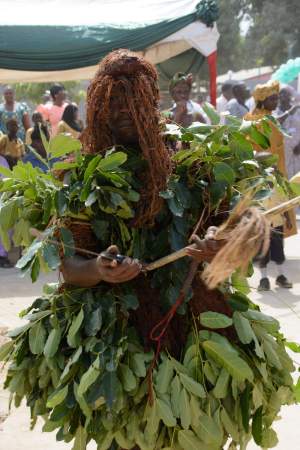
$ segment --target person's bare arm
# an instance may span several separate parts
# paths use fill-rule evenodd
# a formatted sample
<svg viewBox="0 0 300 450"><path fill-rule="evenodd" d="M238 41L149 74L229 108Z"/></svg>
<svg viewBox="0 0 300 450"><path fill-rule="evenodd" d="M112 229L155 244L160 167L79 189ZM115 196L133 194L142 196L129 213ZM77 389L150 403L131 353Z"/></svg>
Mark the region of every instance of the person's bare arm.
<svg viewBox="0 0 300 450"><path fill-rule="evenodd" d="M30 118L28 113L27 112L23 114L22 120L25 131L31 127Z"/></svg>
<svg viewBox="0 0 300 450"><path fill-rule="evenodd" d="M92 287L103 281L114 284L126 282L136 277L141 272L141 265L137 260L126 257L122 263L120 264L115 261L109 261L100 256L89 260L77 255L73 257L64 259L62 263L61 270L66 283L82 287ZM112 246L107 249L110 253L118 253L118 249L114 246Z"/></svg>

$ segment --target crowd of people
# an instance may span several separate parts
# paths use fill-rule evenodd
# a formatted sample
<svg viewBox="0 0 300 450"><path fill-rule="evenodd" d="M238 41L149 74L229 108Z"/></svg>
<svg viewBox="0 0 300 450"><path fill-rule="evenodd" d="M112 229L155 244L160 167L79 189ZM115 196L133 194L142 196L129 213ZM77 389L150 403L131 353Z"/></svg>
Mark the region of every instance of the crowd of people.
<svg viewBox="0 0 300 450"><path fill-rule="evenodd" d="M0 154L6 161L11 169L19 160L29 161L35 166L37 165L43 169L40 159L35 157L32 148L42 156L45 156L45 149L41 137L41 129L47 140L61 133L70 133L73 137L78 138L82 130L83 126L78 116L78 109L77 105L66 99L66 92L63 85L59 84L54 84L49 91L45 92L42 103L37 105L31 117L30 118L29 108L25 102L18 102L15 97L15 93L12 87L8 86L4 89L4 101L0 105Z"/></svg>

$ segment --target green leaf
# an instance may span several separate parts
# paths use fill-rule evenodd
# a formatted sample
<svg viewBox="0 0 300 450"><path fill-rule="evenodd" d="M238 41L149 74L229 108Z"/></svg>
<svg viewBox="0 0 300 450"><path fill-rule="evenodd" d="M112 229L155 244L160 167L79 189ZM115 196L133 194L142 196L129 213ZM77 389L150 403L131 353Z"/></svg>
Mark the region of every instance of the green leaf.
<svg viewBox="0 0 300 450"><path fill-rule="evenodd" d="M53 392L50 396L47 401L47 407L50 408L54 408L58 405L62 403L65 399L67 395L68 391L68 385L67 385L61 389L58 390Z"/></svg>
<svg viewBox="0 0 300 450"><path fill-rule="evenodd" d="M82 397L83 395L96 380L98 377L100 373L99 366L100 368L100 360L99 355L96 360L92 363L88 370L82 375L78 388L78 396Z"/></svg>
<svg viewBox="0 0 300 450"><path fill-rule="evenodd" d="M47 358L51 358L56 354L61 338L61 329L59 328L55 328L51 330L51 331L46 342L46 344L44 350L44 354Z"/></svg>
<svg viewBox="0 0 300 450"><path fill-rule="evenodd" d="M133 390L137 387L137 381L132 371L128 366L124 364L120 364L120 377L122 385L125 391L129 392Z"/></svg>
<svg viewBox="0 0 300 450"><path fill-rule="evenodd" d="M30 350L33 354L37 355L42 354L44 349L46 338L46 331L42 323L42 321L39 321L39 322L31 327L29 331L29 344Z"/></svg>
<svg viewBox="0 0 300 450"><path fill-rule="evenodd" d="M180 445L183 449L184 450L208 450L207 445L202 442L194 433L193 431L189 430L180 430L178 434L178 440ZM211 447L210 450L214 450Z"/></svg>
<svg viewBox="0 0 300 450"><path fill-rule="evenodd" d="M126 309L128 310L133 309L131 310L136 310L139 306L139 302L137 296L132 294L128 294L123 296L122 297L122 301L124 304Z"/></svg>
<svg viewBox="0 0 300 450"><path fill-rule="evenodd" d="M0 173L5 176L3 177L12 178L13 176L13 172L11 170L4 166L0 165Z"/></svg>
<svg viewBox="0 0 300 450"><path fill-rule="evenodd" d="M159 367L157 375L156 380L155 386L156 390L162 394L166 393L169 388L171 381L173 377L174 370L173 366L171 362L167 357Z"/></svg>
<svg viewBox="0 0 300 450"><path fill-rule="evenodd" d="M261 443L261 448L267 448L265 449L277 447L278 442L278 438L276 432L271 428L267 428L269 429L265 429L263 432Z"/></svg>
<svg viewBox="0 0 300 450"><path fill-rule="evenodd" d="M82 145L80 141L76 139L75 139L70 135L62 134L60 134L50 139L48 150L48 154L50 154L51 158L49 159L52 159L60 157L76 151L81 149Z"/></svg>
<svg viewBox="0 0 300 450"><path fill-rule="evenodd" d="M31 272L30 272L32 283L34 283L37 279L39 275L40 271L40 265L39 258L40 257L36 256L33 261L31 267Z"/></svg>
<svg viewBox="0 0 300 450"><path fill-rule="evenodd" d="M72 450L86 450L87 442L87 432L85 428L80 425L79 426L76 431L75 439L74 444Z"/></svg>
<svg viewBox="0 0 300 450"><path fill-rule="evenodd" d="M14 347L14 341L9 341L5 343L0 347L0 360L1 362L5 360L9 354L10 354Z"/></svg>
<svg viewBox="0 0 300 450"><path fill-rule="evenodd" d="M61 262L59 254L59 246L52 243L47 243L43 246L42 250L42 254L45 261L50 269L55 270L60 266Z"/></svg>
<svg viewBox="0 0 300 450"><path fill-rule="evenodd" d="M38 252L41 248L43 244L43 242L36 240L35 240L27 250L25 254L19 259L16 265L16 268L22 269L36 256Z"/></svg>
<svg viewBox="0 0 300 450"><path fill-rule="evenodd" d="M228 392L228 388L230 377L230 375L228 371L224 368L222 368L216 384L213 390L213 393L216 398L224 398L227 396Z"/></svg>
<svg viewBox="0 0 300 450"><path fill-rule="evenodd" d="M250 344L251 340L255 340L255 335L253 331L249 321L240 313L236 311L233 315L233 322L237 333L240 340L243 344Z"/></svg>
<svg viewBox="0 0 300 450"><path fill-rule="evenodd" d="M96 335L101 328L102 326L102 309L100 305L96 310L94 310L86 316L85 323L85 333L89 336L96 336Z"/></svg>
<svg viewBox="0 0 300 450"><path fill-rule="evenodd" d="M185 389L182 389L180 395L180 402L179 400L180 407L180 419L182 427L187 430L190 427L191 423L191 412L189 403L190 403L189 395Z"/></svg>
<svg viewBox="0 0 300 450"><path fill-rule="evenodd" d="M214 125L218 125L220 122L220 115L218 114L213 106L206 102L202 104L202 108L209 118L213 126Z"/></svg>
<svg viewBox="0 0 300 450"><path fill-rule="evenodd" d="M280 325L278 321L274 318L270 316L264 314L259 311L255 310L250 310L250 309L246 312L242 313L244 317L253 322L259 324L271 333L273 333L279 331Z"/></svg>
<svg viewBox="0 0 300 450"><path fill-rule="evenodd" d="M249 300L246 296L241 293L233 293L235 294L231 294L228 300L228 302L231 307L234 311L247 311L249 307Z"/></svg>
<svg viewBox="0 0 300 450"><path fill-rule="evenodd" d="M55 162L52 167L53 170L63 170L65 171L73 169L77 167L78 167L78 163L74 161L72 162L64 162L58 161L60 162Z"/></svg>
<svg viewBox="0 0 300 450"><path fill-rule="evenodd" d="M201 398L205 398L206 394L204 389L202 385L187 375L180 373L180 380L182 384L188 391L196 396Z"/></svg>
<svg viewBox="0 0 300 450"><path fill-rule="evenodd" d="M72 232L66 228L62 227L61 229L60 227L60 232L61 242L63 246L63 250L64 254L65 257L69 257L74 256L75 252L75 248L74 250L75 245L73 237Z"/></svg>
<svg viewBox="0 0 300 450"><path fill-rule="evenodd" d="M67 209L68 205L68 200L67 195L65 190L60 190L56 192L55 197L55 205L58 212L60 216L63 216L65 213Z"/></svg>
<svg viewBox="0 0 300 450"><path fill-rule="evenodd" d="M253 380L253 373L248 364L241 358L235 353L227 350L224 346L216 342L210 341L205 341L202 345L207 354L211 356L217 363L228 370L232 377L241 382L247 379L251 381Z"/></svg>
<svg viewBox="0 0 300 450"><path fill-rule="evenodd" d="M172 381L171 386L171 400L172 410L175 416L175 417L179 418L180 412L180 407L179 400L180 402L181 384L178 375L176 375Z"/></svg>
<svg viewBox="0 0 300 450"><path fill-rule="evenodd" d="M19 199L14 199L6 201L5 203L1 205L0 212L0 223L2 228L7 231L14 226L14 225L18 218L19 204Z"/></svg>
<svg viewBox="0 0 300 450"><path fill-rule="evenodd" d="M116 399L116 397L120 384L119 380L115 372L105 372L105 373L102 380L103 394L110 409L113 405Z"/></svg>
<svg viewBox="0 0 300 450"><path fill-rule="evenodd" d="M69 329L67 337L67 341L71 348L72 347L77 347L77 344L76 335L79 330L81 325L83 321L84 315L83 309L81 309L78 315L74 317L71 325Z"/></svg>
<svg viewBox="0 0 300 450"><path fill-rule="evenodd" d="M235 180L235 173L231 167L227 164L223 162L217 162L214 166L213 171L215 178L217 182L225 182L229 185L233 184Z"/></svg>
<svg viewBox="0 0 300 450"><path fill-rule="evenodd" d="M234 422L233 422L225 409L226 408L222 408L221 413L221 420L227 433L231 436L234 441L238 442L240 441L238 425Z"/></svg>
<svg viewBox="0 0 300 450"><path fill-rule="evenodd" d="M249 430L250 410L250 409L251 387L248 383L246 386L240 397L240 404L242 416L242 421L244 429L248 434Z"/></svg>
<svg viewBox="0 0 300 450"><path fill-rule="evenodd" d="M171 409L167 403L161 399L157 399L157 406L158 414L161 419L167 427L175 427L176 425L176 419L173 414Z"/></svg>
<svg viewBox="0 0 300 450"><path fill-rule="evenodd" d="M127 157L126 153L122 152L116 152L104 157L99 163L97 168L102 171L112 171L116 169L126 162L127 158Z"/></svg>
<svg viewBox="0 0 300 450"><path fill-rule="evenodd" d="M220 428L213 418L204 413L199 417L198 425L195 429L197 436L202 439L205 443L209 444L213 444L220 445L223 438L222 433Z"/></svg>
<svg viewBox="0 0 300 450"><path fill-rule="evenodd" d="M209 311L200 314L200 321L201 325L207 328L217 329L218 328L226 328L232 325L232 319L226 315L215 312Z"/></svg>
<svg viewBox="0 0 300 450"><path fill-rule="evenodd" d="M130 363L132 369L136 376L141 377L143 377L142 378L146 376L146 370L145 359L144 354L140 353L136 353L132 355Z"/></svg>
<svg viewBox="0 0 300 450"><path fill-rule="evenodd" d="M295 353L300 353L300 345L295 342L291 342L285 341L284 343L286 347L287 347Z"/></svg>
<svg viewBox="0 0 300 450"><path fill-rule="evenodd" d="M252 422L252 433L255 443L260 446L262 441L263 424L262 420L263 414L263 408L261 405L255 412Z"/></svg>
<svg viewBox="0 0 300 450"><path fill-rule="evenodd" d="M267 137L259 131L255 125L252 125L250 128L249 132L250 136L254 142L264 149L268 149L270 147L270 143Z"/></svg>

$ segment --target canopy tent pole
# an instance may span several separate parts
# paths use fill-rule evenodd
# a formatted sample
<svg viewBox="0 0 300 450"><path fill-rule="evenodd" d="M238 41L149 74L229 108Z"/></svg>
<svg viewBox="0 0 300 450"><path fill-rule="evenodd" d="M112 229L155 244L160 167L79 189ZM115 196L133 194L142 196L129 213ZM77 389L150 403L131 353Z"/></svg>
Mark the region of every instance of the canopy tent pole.
<svg viewBox="0 0 300 450"><path fill-rule="evenodd" d="M217 51L214 51L214 52L209 55L208 55L207 59L209 68L210 82L210 101L213 106L216 106L217 92L217 81L216 83L217 77Z"/></svg>

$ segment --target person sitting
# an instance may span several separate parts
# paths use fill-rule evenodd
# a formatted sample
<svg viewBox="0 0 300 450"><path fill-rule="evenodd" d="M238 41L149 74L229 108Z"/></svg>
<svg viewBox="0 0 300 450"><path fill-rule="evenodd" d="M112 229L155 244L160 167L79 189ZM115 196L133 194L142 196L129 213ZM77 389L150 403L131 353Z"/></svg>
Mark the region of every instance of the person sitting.
<svg viewBox="0 0 300 450"><path fill-rule="evenodd" d="M227 106L227 110L231 116L233 116L241 119L249 112L248 108L245 103L249 96L247 88L244 82L240 82L240 83L235 84L232 89L233 97L228 103Z"/></svg>
<svg viewBox="0 0 300 450"><path fill-rule="evenodd" d="M168 118L178 124L184 127L188 127L194 122L198 121L204 123L209 123L209 120L202 107L197 103L191 100L190 99L191 92L192 88L192 74L186 75L182 73L177 73L173 78L170 83L169 88L170 93L174 102L174 104L167 114Z"/></svg>
<svg viewBox="0 0 300 450"><path fill-rule="evenodd" d="M67 133L72 135L75 139L78 139L82 131L82 126L78 118L78 107L76 104L72 103L67 106L66 107L63 113L62 120L59 122L57 130L57 134L63 133Z"/></svg>
<svg viewBox="0 0 300 450"><path fill-rule="evenodd" d="M49 132L46 124L41 124L40 122L36 122L31 134L31 143L28 147L28 151L23 158L23 162L27 163L28 162L34 167L38 167L44 172L48 172L48 167L46 162L47 160L47 154L43 142L41 135L41 131L43 133L47 141L50 139ZM44 163L35 153L35 152L45 160Z"/></svg>
<svg viewBox="0 0 300 450"><path fill-rule="evenodd" d="M0 138L0 154L5 157L11 169L24 155L25 153L25 147L23 142L18 136L18 130L19 128L17 120L12 118L7 121L6 126L7 131L7 135L2 135Z"/></svg>

